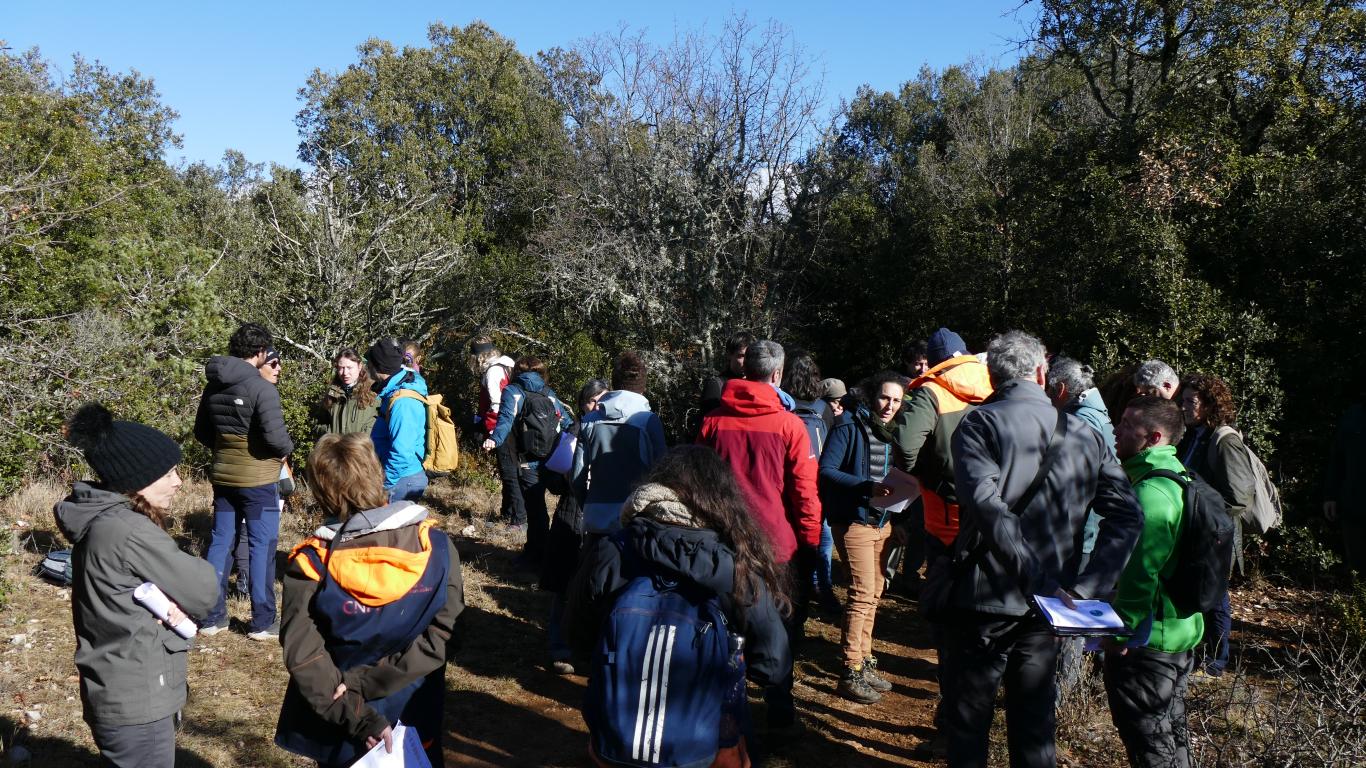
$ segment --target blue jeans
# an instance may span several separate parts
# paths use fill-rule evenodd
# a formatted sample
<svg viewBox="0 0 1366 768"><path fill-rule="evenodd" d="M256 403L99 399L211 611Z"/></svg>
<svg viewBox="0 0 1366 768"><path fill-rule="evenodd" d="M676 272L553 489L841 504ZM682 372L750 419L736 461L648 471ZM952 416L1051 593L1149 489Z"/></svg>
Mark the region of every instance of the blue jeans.
<svg viewBox="0 0 1366 768"><path fill-rule="evenodd" d="M831 528L827 520L822 521L821 535L818 550L821 557L815 566L813 582L819 594L829 593L833 588L832 577L832 555L834 544Z"/></svg>
<svg viewBox="0 0 1366 768"><path fill-rule="evenodd" d="M220 624L226 617L226 596L230 562L239 521L245 520L248 535L249 581L252 615L249 631L263 630L273 626L277 617L274 591L276 558L280 520L280 503L276 483L250 488L242 488L214 485L214 523L206 559L215 569L220 585L220 593L213 611L203 619L202 627Z"/></svg>
<svg viewBox="0 0 1366 768"><path fill-rule="evenodd" d="M386 488L390 504L400 500L419 501L423 497L429 481L425 471L399 478L393 485Z"/></svg>
<svg viewBox="0 0 1366 768"><path fill-rule="evenodd" d="M1206 672L1216 676L1223 673L1229 662L1230 653L1229 640L1231 629L1231 607L1229 595L1226 590L1219 606L1205 614L1206 633L1205 638L1207 643L1213 646L1211 655L1207 656L1203 665Z"/></svg>

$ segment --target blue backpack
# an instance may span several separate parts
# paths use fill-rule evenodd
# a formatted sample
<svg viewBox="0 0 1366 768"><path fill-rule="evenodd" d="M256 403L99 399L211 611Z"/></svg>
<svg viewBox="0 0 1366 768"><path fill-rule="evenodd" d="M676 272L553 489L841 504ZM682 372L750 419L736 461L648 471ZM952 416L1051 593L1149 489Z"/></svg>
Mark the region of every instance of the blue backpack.
<svg viewBox="0 0 1366 768"><path fill-rule="evenodd" d="M821 456L827 439L828 426L824 418L824 410L829 407L821 400L809 402L798 401L793 413L801 419L808 433L812 452L818 460Z"/></svg>
<svg viewBox="0 0 1366 768"><path fill-rule="evenodd" d="M720 749L736 745L746 722L745 669L742 650L743 639L731 633L716 594L689 581L670 581L635 556L627 530L611 537L622 553L623 573L630 581L619 593L606 620L594 658L583 711L595 755L608 765L710 767Z"/></svg>

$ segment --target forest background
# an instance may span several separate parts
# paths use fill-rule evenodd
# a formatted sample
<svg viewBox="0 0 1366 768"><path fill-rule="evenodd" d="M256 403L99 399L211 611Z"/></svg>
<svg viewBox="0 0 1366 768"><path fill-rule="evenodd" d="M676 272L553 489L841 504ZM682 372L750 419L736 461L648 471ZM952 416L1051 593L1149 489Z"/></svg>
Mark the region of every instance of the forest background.
<svg viewBox="0 0 1366 768"><path fill-rule="evenodd" d="M287 362L281 390L294 436L308 437L308 410L322 392L333 352L391 334L420 340L434 389L469 404L476 390L463 350L475 333L491 333L507 351L546 358L553 383L566 397L624 347L643 349L651 366L650 396L676 440L684 436L702 379L717 369L725 336L739 328L811 350L825 373L852 382L892 363L900 346L946 324L977 349L1005 328L1023 328L1107 375L1150 356L1227 379L1240 402L1240 425L1280 481L1291 526L1279 535L1284 566L1320 568L1332 558L1317 507L1326 443L1347 400L1366 391L1366 129L1366 13L1358 0L1037 0L1020 8L1034 22L1019 63L1003 70L967 64L917 74L893 93L859 88L827 122L821 84L803 47L783 25L734 16L715 32L682 32L665 45L625 28L528 57L488 25L431 26L425 47L366 40L344 72L316 71L300 89L299 168L267 167L231 151L216 165L166 163L175 112L147 78L79 58L61 76L39 51L0 50L0 460L0 494L36 476L68 473L75 458L60 440L60 421L80 402L95 399L179 437L193 465L208 458L189 435L204 364L240 321L260 321L276 333Z"/></svg>

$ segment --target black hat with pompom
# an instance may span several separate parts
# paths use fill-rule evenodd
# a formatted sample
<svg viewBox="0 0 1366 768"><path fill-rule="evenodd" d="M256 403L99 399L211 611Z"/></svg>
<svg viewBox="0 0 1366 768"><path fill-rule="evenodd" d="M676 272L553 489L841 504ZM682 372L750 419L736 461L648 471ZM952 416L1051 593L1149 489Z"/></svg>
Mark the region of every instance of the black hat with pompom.
<svg viewBox="0 0 1366 768"><path fill-rule="evenodd" d="M82 451L87 462L108 490L125 494L148 487L180 463L182 453L176 442L157 429L135 422L114 420L112 414L99 403L89 403L79 408L66 425L66 433L70 442Z"/></svg>

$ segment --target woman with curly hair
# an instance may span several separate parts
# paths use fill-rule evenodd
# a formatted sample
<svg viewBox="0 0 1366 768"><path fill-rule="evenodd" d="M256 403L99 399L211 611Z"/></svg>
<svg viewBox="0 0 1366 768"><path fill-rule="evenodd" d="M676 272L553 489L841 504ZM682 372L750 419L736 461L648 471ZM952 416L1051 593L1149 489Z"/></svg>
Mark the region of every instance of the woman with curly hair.
<svg viewBox="0 0 1366 768"><path fill-rule="evenodd" d="M334 376L315 413L316 437L328 434L344 434L359 433L369 435L378 414L378 403L366 365L356 349L348 347L339 351L333 360Z"/></svg>
<svg viewBox="0 0 1366 768"><path fill-rule="evenodd" d="M1234 523L1234 552L1239 573L1243 571L1241 520L1244 512L1254 503L1256 479L1243 438L1234 425L1237 413L1231 390L1222 379L1212 375L1196 374L1183 379L1180 397L1187 433L1178 446L1178 456L1186 468L1201 477L1222 494ZM1206 641L1213 648L1196 675L1221 676L1228 663L1231 617L1229 597L1226 592L1220 606L1205 615Z"/></svg>
<svg viewBox="0 0 1366 768"><path fill-rule="evenodd" d="M755 522L732 470L716 453L705 447L687 444L670 450L653 468L621 508L622 529L591 544L576 579L573 601L575 644L581 655L593 657L584 715L590 731L590 753L597 765L642 764L616 759L640 744L642 718L657 731L644 737L665 754L714 755L710 763L695 759L690 764L734 767L749 766L745 738L749 713L742 683L714 701L716 720L676 731L665 726L661 699L653 699L647 708L643 689L639 709L631 707L631 716L621 718L594 705L602 700L618 666L639 662L658 679L659 649L646 644L613 646L612 641L622 638L606 634L616 601L646 583L665 583L684 594L715 596L725 619L722 626L703 625L698 635L688 634L688 623L669 618L671 644L676 630L680 647L707 642L718 631L731 633L732 646L742 648L746 676L760 685L772 685L789 673L791 662L782 616L791 612L785 586L765 536ZM662 690L666 690L670 668L665 657ZM698 734L718 735L715 743L698 741ZM684 683L682 697L701 695ZM677 671L695 675L695 668Z"/></svg>

